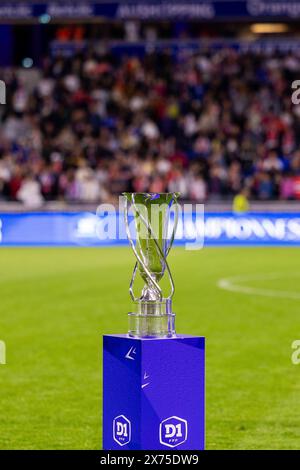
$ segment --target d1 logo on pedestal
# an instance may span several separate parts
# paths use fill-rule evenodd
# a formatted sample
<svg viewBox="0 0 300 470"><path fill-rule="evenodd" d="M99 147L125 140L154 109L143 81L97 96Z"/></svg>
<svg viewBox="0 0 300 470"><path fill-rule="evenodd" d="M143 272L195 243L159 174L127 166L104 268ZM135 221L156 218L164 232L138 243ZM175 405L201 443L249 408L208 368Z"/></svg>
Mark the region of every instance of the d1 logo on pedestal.
<svg viewBox="0 0 300 470"><path fill-rule="evenodd" d="M187 420L180 418L176 416L171 417L167 418L160 423L160 427L159 432L160 443L166 446L173 448L178 446L183 443L187 440L188 432L188 425Z"/></svg>
<svg viewBox="0 0 300 470"><path fill-rule="evenodd" d="M115 417L113 421L113 439L121 446L123 446L129 443L131 439L131 423L129 419L127 419L124 415L120 415L116 417Z"/></svg>

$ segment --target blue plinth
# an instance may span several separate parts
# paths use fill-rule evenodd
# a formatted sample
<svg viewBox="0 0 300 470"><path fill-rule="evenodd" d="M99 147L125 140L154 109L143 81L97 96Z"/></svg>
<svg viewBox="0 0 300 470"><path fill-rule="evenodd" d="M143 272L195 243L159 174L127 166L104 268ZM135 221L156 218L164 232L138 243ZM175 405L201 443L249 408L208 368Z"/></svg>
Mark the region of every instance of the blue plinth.
<svg viewBox="0 0 300 470"><path fill-rule="evenodd" d="M181 336L165 339L136 339L123 335L103 336L103 449L108 450L203 450L205 443L205 337Z"/></svg>

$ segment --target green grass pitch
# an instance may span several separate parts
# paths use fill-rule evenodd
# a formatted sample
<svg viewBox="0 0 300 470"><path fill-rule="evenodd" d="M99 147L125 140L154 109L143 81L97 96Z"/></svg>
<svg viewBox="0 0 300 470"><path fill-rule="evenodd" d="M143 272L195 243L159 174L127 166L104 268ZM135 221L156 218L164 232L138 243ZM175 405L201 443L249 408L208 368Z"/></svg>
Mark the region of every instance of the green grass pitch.
<svg viewBox="0 0 300 470"><path fill-rule="evenodd" d="M127 332L127 312L130 306L128 287L134 260L130 247L119 248L55 248L1 249L0 298L0 339L5 341L7 350L7 365L0 365L0 449L101 449L101 334ZM170 265L176 285L174 308L177 315L177 330L183 333L205 335L207 339L207 378L206 417L208 449L298 449L300 442L300 366L291 365L291 343L300 337L300 250L290 248L205 248L200 251L188 251L175 247L170 254ZM234 291L219 289L218 280L239 276L233 283ZM239 292L246 287L249 293Z"/></svg>

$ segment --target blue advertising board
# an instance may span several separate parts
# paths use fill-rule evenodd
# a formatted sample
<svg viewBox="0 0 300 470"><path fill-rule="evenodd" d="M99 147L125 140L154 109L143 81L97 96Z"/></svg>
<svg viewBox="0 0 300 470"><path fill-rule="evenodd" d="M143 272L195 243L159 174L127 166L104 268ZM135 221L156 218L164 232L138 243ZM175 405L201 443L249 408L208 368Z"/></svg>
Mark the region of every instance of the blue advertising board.
<svg viewBox="0 0 300 470"><path fill-rule="evenodd" d="M107 214L104 219L90 212L62 213L0 213L0 246L103 246L128 245L122 214ZM232 245L247 246L255 245L300 246L300 213L284 213L280 214L266 213L252 213L244 215L235 215L231 213L206 213L202 216L197 218L194 213L187 213L179 222L175 238L175 244L187 244L192 249L203 246Z"/></svg>

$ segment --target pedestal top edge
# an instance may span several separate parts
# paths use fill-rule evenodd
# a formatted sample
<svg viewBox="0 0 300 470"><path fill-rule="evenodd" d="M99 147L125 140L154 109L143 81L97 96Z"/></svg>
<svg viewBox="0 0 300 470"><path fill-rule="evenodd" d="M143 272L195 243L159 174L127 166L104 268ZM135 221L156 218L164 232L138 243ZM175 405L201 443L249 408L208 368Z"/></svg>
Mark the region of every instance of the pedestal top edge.
<svg viewBox="0 0 300 470"><path fill-rule="evenodd" d="M144 338L134 337L127 334L104 334L103 337L109 337L120 338L139 341L158 341L156 340L163 341L168 340L189 339L196 339L202 338L200 339L205 339L205 337L204 336L196 335L189 335L177 334L176 336L163 338L155 337L157 338Z"/></svg>

